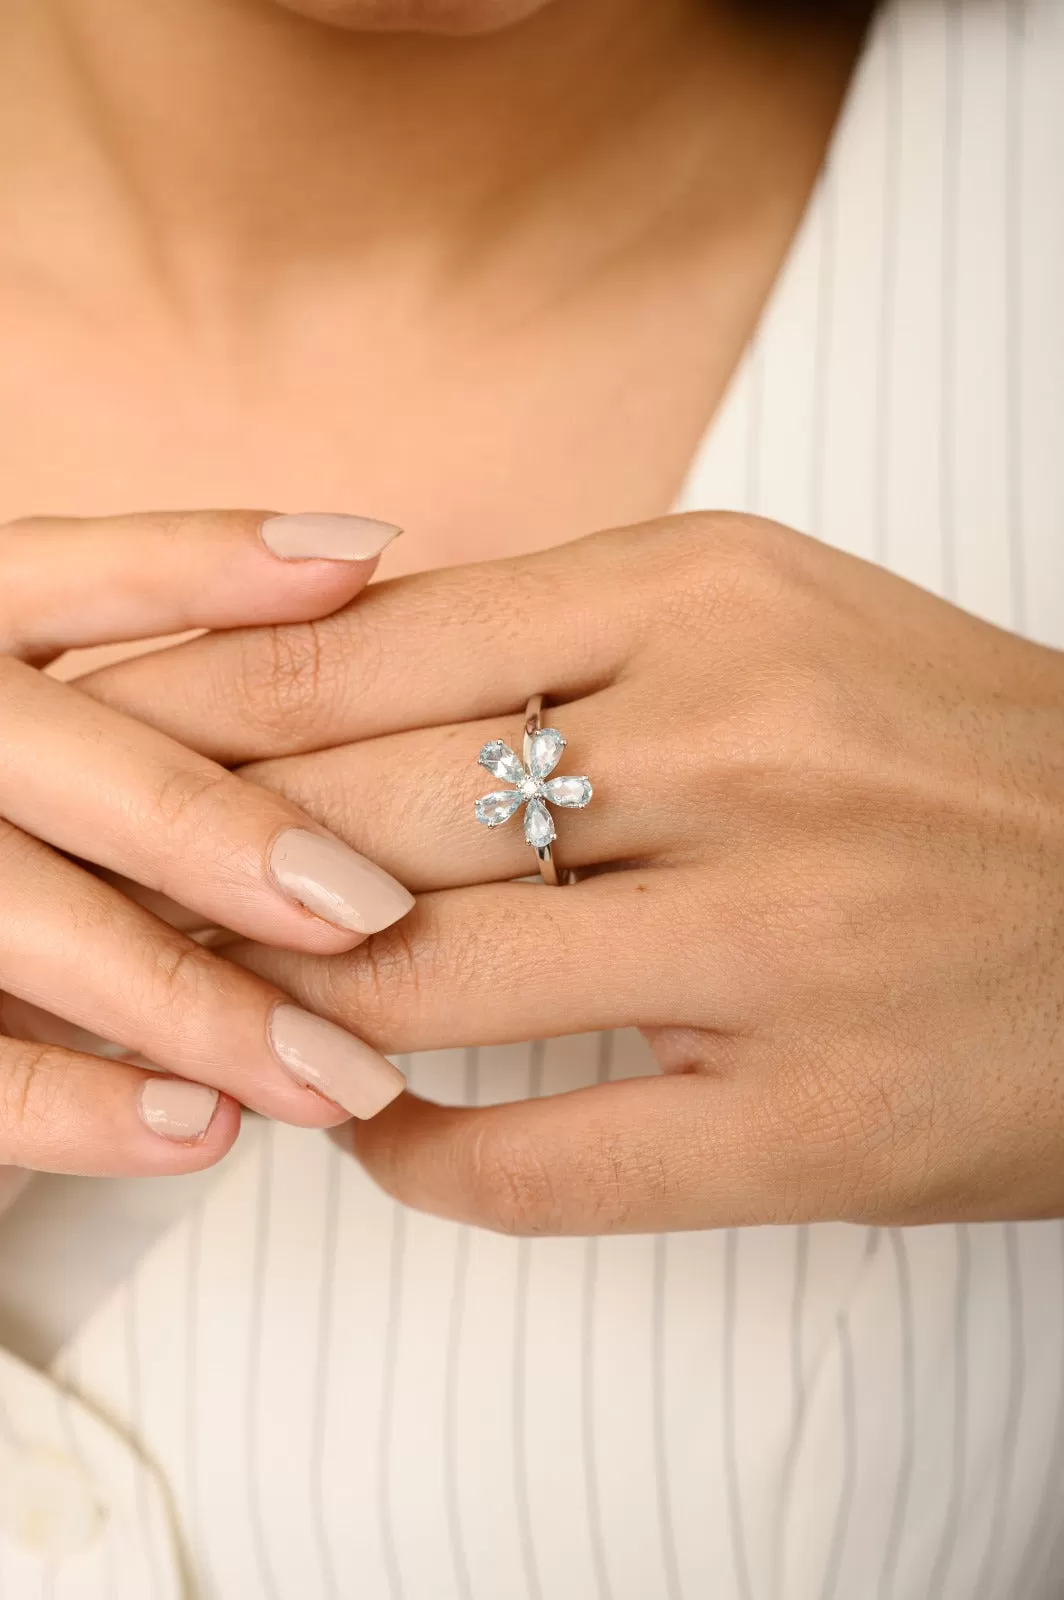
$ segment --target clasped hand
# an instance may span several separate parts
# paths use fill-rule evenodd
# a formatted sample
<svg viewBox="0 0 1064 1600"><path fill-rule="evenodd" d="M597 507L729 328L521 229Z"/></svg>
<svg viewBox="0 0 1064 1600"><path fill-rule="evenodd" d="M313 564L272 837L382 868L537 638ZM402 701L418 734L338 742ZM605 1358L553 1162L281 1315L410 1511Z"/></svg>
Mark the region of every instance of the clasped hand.
<svg viewBox="0 0 1064 1600"><path fill-rule="evenodd" d="M343 839L417 893L415 910L352 949L305 937L270 940L232 898L197 896L244 936L226 951L239 968L389 1053L635 1026L645 1030L663 1072L524 1103L445 1109L404 1094L373 1120L350 1124L354 1151L384 1187L418 1207L512 1232L586 1232L842 1218L878 1223L1037 1216L1064 1212L1064 657L984 624L883 572L770 523L734 516L696 515L599 535L534 556L379 583L323 620L218 633L96 673L83 687L114 713L154 727ZM558 816L557 857L581 877L563 890L520 881L532 859L518 827L478 828L472 804L486 786L476 753L492 737L519 747L523 705L534 691L550 695L551 719L569 739L565 768L593 776L594 805Z"/></svg>
<svg viewBox="0 0 1064 1600"><path fill-rule="evenodd" d="M107 868L107 884L51 852L49 862L113 898L90 915L91 934L163 942L158 970L195 976L195 1046L173 1053L173 983L158 1027L134 1026L140 1053L187 1078L208 1061L206 1081L268 1114L325 1126L340 1120L329 1101L276 1075L259 1037L279 1002L387 1054L635 1026L644 1030L663 1072L525 1102L453 1110L405 1094L342 1134L383 1187L416 1206L513 1232L592 1232L843 1218L880 1223L1037 1216L1064 1210L1064 657L993 628L873 567L755 518L697 514L598 535L536 555L361 587L372 566L312 562L281 581L250 563L255 518L231 515L198 524L223 550L197 603L168 584L141 634L194 625L223 630L92 674L77 690L35 683L35 718L93 705L94 735L60 743L78 806L17 848L60 846ZM478 828L473 802L488 786L476 755L489 738L519 746L525 700L542 690L567 741L565 768L594 778L594 804L558 814L557 860L579 874L565 889L521 881L535 865L519 827ZM283 824L345 842L419 896L366 939L283 903L262 875L262 850ZM101 812L102 771L85 757L105 736L179 770L176 836L146 821L141 785ZM80 913L59 930L71 986L94 997L62 1012L105 1032L123 1006L101 1005L101 970ZM78 1065L78 1128L92 1127L102 1171L107 1134L94 1106L119 1093L120 1063ZM234 930L224 961L160 922L144 885L189 909L183 923ZM215 1160L236 1132L227 1101L203 1143L174 1145L173 1169ZM33 762L0 800L10 824L33 824L40 801L17 802ZM48 1166L48 1117L39 1115L35 1147L0 1150L0 1158ZM48 649L86 642L84 627L51 629ZM59 1082L47 1051L20 1083ZM90 815L107 848L75 838ZM218 823L210 851L190 820ZM37 763L57 737L42 719Z"/></svg>

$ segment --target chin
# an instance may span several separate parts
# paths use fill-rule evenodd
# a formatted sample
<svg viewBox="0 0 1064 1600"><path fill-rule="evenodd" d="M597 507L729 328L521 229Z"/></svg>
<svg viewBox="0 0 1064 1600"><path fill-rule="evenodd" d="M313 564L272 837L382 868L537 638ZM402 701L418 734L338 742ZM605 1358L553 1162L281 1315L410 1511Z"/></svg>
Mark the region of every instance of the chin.
<svg viewBox="0 0 1064 1600"><path fill-rule="evenodd" d="M501 30L525 20L548 6L555 0L276 0L287 10L326 24L355 31L386 33L419 33L456 36L484 34Z"/></svg>

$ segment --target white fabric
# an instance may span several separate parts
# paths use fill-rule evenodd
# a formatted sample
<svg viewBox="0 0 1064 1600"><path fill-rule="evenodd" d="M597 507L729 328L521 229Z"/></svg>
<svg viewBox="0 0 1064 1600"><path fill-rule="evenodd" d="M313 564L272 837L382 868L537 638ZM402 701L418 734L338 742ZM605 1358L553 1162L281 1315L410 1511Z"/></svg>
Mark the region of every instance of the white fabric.
<svg viewBox="0 0 1064 1600"><path fill-rule="evenodd" d="M0 1594L6 1599L165 1600L179 1582L159 1486L166 1485L192 1600L920 1600L1046 1600L1064 1589L1064 1224L1054 1223L880 1231L834 1225L611 1240L511 1241L401 1211L318 1136L252 1122L234 1161L67 1344L56 1371L142 1451L96 1449L89 1466L113 1515L79 1566L27 1556L0 1532ZM683 505L755 509L874 559L1009 627L1064 645L1064 481L1059 432L1064 409L1063 12L1050 0L1020 9L1001 0L908 0L880 16L816 195L757 335L692 471ZM415 1089L458 1102L515 1097L647 1070L643 1045L628 1034L418 1057L408 1064ZM0 1415L18 1416L0 1470L30 1443L67 1451L55 1422L68 1405L55 1387L8 1360L0 1366ZM127 1513L132 1478L143 1510L135 1540Z"/></svg>

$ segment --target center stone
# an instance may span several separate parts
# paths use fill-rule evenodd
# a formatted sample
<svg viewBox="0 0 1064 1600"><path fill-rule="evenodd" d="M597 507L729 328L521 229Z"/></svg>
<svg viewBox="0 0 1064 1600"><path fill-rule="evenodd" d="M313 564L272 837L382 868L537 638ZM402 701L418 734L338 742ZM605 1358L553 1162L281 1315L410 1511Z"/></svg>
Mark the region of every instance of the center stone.
<svg viewBox="0 0 1064 1600"><path fill-rule="evenodd" d="M519 785L520 791L528 800L536 797L541 793L542 789L541 783L535 778L531 776L526 776Z"/></svg>

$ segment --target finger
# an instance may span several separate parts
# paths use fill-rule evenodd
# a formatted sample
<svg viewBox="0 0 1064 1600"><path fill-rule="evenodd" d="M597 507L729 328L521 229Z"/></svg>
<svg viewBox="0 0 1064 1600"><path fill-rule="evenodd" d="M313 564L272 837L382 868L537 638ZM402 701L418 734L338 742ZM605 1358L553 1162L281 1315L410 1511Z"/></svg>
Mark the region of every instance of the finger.
<svg viewBox="0 0 1064 1600"><path fill-rule="evenodd" d="M225 948L225 955L274 982L317 1013L357 1026L361 1035L387 1053L522 1040L626 1026L664 1026L689 1016L691 927L709 929L699 952L701 993L711 997L711 1026L727 1034L745 1028L764 980L759 971L757 941L744 908L744 888L739 872L725 868L710 888L683 869L628 870L594 877L562 890L522 882L481 886L422 896L410 917L352 952L325 961L242 942Z"/></svg>
<svg viewBox="0 0 1064 1600"><path fill-rule="evenodd" d="M330 1126L349 1115L372 1115L400 1091L404 1078L393 1065L345 1030L299 1009L278 988L223 960L124 899L116 890L6 824L0 824L0 860L4 885L4 915L0 922L0 989L174 1073L221 1090L266 1115L301 1126Z"/></svg>
<svg viewBox="0 0 1064 1600"><path fill-rule="evenodd" d="M519 712L534 691L567 700L592 692L611 680L638 637L656 624L655 591L647 579L655 558L673 560L679 536L653 527L602 534L529 557L430 573L373 586L355 605L311 628L253 631L193 642L94 673L82 681L89 693L156 725L225 763L294 753L407 729Z"/></svg>
<svg viewBox="0 0 1064 1600"><path fill-rule="evenodd" d="M98 519L35 518L0 526L0 652L41 663L70 648L178 633L186 630L294 622L325 615L346 603L369 581L380 553L399 529L362 518L275 517L259 512L146 513Z"/></svg>
<svg viewBox="0 0 1064 1600"><path fill-rule="evenodd" d="M392 878L313 824L293 805L236 777L157 732L10 658L0 658L0 815L57 847L131 878L199 912L205 920L266 940L325 952L338 951L406 913L413 900Z"/></svg>
<svg viewBox="0 0 1064 1600"><path fill-rule="evenodd" d="M231 1147L239 1133L240 1111L236 1103L214 1090L133 1067L30 1042L0 1037L0 1165L88 1176L143 1175L166 1176L212 1167Z"/></svg>
<svg viewBox="0 0 1064 1600"><path fill-rule="evenodd" d="M478 754L489 741L501 740L521 755L523 718L511 717L391 735L292 759L252 764L241 775L283 795L417 892L516 878L539 870L525 837L523 807L498 826L479 826L474 803L492 791L520 800L513 784L478 765ZM690 801L700 803L702 794L686 794L685 768L660 740L652 747L635 736L630 699L620 688L610 688L590 698L550 709L549 718L568 741L551 778L589 775L593 790L591 803L582 807L558 806L554 813L558 836L554 851L559 866L566 868L663 857L678 838ZM668 808L658 804L661 768L669 769L672 787Z"/></svg>
<svg viewBox="0 0 1064 1600"><path fill-rule="evenodd" d="M688 1077L627 1079L539 1099L473 1109L441 1107L405 1095L373 1123L337 1133L384 1189L405 1204L463 1222L513 1234L584 1235L749 1225L781 1220L801 1177L803 1154L769 1111L765 1094L754 1080Z"/></svg>

